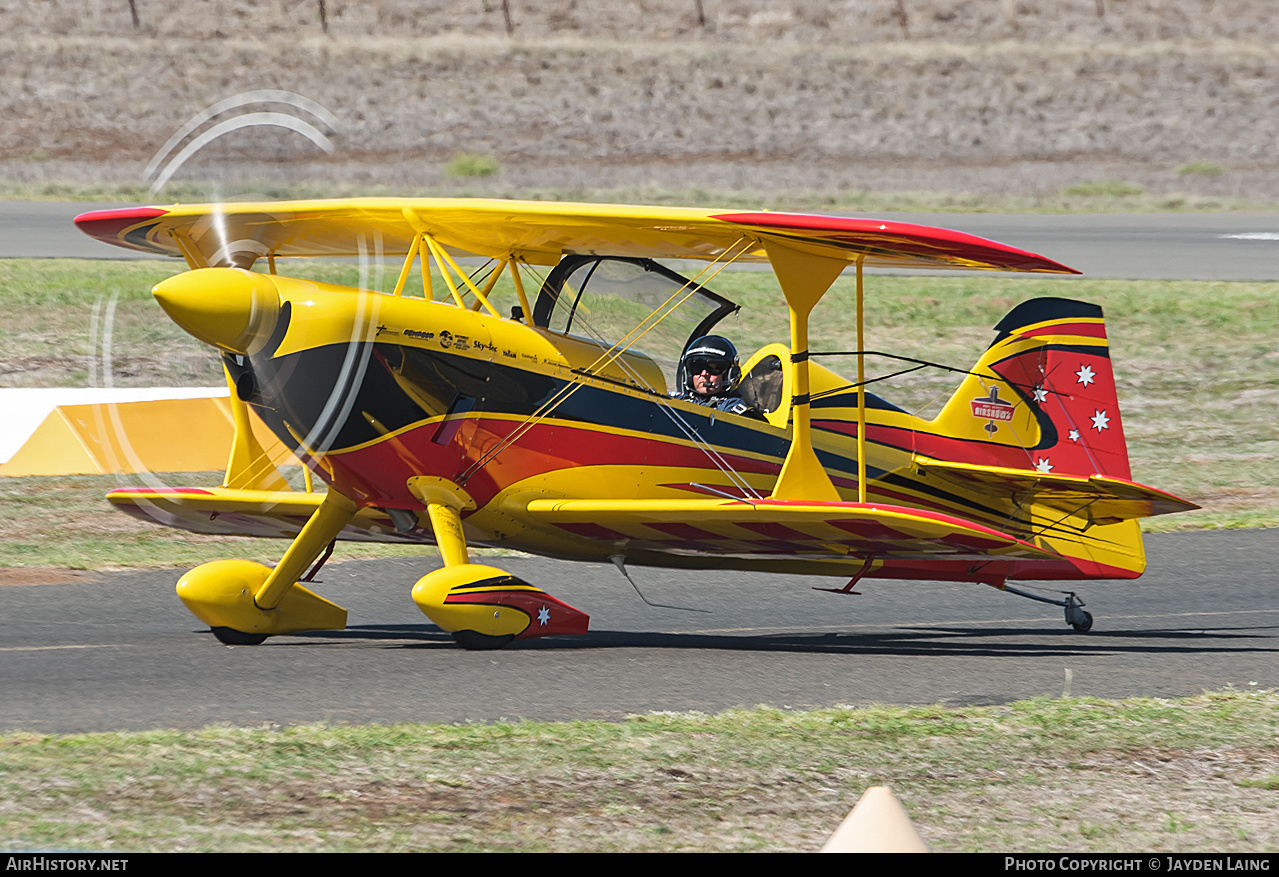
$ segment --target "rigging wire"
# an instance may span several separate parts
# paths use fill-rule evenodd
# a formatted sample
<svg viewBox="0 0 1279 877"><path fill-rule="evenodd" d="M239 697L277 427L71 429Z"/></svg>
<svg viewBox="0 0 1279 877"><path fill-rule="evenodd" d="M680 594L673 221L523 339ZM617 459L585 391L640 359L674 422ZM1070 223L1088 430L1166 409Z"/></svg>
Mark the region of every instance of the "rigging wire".
<svg viewBox="0 0 1279 877"><path fill-rule="evenodd" d="M482 465L515 442L530 429L546 417L560 404L566 400L579 388L584 385L582 380L587 377L592 377L592 369L601 370L620 358L623 353L654 326L672 312L695 292L701 278L711 266L706 267L693 280L689 281L660 305L634 329L625 336L622 341L634 334L656 314L669 305L669 309L650 326L623 348L620 341L601 354L591 365L581 371L579 378L562 388L560 392L530 416L528 420L509 435L507 439L497 445L464 472L461 477L463 481L470 476L477 467ZM676 303L671 304L685 289L689 290ZM731 260L716 271L712 278L730 264ZM594 331L587 320L582 320L589 331ZM647 386L646 382L632 374L640 384ZM655 389L649 386L650 391L660 396ZM600 344L607 343L601 337ZM732 257L736 260L740 253ZM696 442L697 438L689 437ZM626 362L622 360L624 368Z"/></svg>
<svg viewBox="0 0 1279 877"><path fill-rule="evenodd" d="M713 270L708 279L712 280L731 264L751 249L753 241L743 236L673 293L624 337L604 351L588 366L580 371L574 370L576 376L506 437L474 462L459 475L459 482L463 484L480 468L517 441L531 429L543 420L584 385L587 378L597 377L599 372L621 359L624 370L663 401L664 411L669 407L665 397L632 372L621 357L637 342L695 293L703 285L703 277ZM681 428L692 433L689 438L701 447L714 462L716 454L685 421ZM740 480L745 489L755 493L727 463L721 459L715 464L734 480ZM583 321L589 331L594 331L587 321ZM599 337L600 346L609 342Z"/></svg>

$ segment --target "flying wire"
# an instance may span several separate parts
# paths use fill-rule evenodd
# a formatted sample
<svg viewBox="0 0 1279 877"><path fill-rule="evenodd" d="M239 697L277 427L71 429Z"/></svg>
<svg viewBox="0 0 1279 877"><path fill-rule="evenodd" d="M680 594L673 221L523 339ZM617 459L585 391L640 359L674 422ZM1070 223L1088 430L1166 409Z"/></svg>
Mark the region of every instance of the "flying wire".
<svg viewBox="0 0 1279 877"><path fill-rule="evenodd" d="M593 377L616 361L649 331L695 293L703 277L713 268L717 269L708 278L712 279L750 249L749 238L744 235L672 294L624 337L599 355L596 359L564 387L531 414L505 438L469 466L459 477L459 482L463 483L480 468L518 440L582 387L587 378ZM720 262L742 243L746 245L721 265ZM582 320L588 330L594 331L588 321ZM649 390L660 396L653 388ZM608 343L599 338L601 344ZM692 441L699 441L691 436Z"/></svg>
<svg viewBox="0 0 1279 877"><path fill-rule="evenodd" d="M624 359L620 359L621 354L689 298L696 290L690 289L647 328L600 366L600 370L615 361L637 383L643 385L659 398L659 404L667 415L694 445L700 447L720 470L744 492L759 498L758 494L732 466L711 446L698 433L670 404L669 399L646 382ZM697 285L702 285L702 278L717 263L712 263L687 282L625 337L630 337L646 322L674 300L684 289ZM607 343L600 332L590 325L588 320L582 318L581 323L602 344ZM747 250L743 249L731 259L718 267L709 279L713 279ZM622 343L618 342L586 370L583 377L591 376L589 370L595 368L606 355ZM559 400L552 400L557 406L583 384L579 381L572 386L572 390ZM745 239L742 238L725 251L725 255ZM549 415L549 409L539 419Z"/></svg>

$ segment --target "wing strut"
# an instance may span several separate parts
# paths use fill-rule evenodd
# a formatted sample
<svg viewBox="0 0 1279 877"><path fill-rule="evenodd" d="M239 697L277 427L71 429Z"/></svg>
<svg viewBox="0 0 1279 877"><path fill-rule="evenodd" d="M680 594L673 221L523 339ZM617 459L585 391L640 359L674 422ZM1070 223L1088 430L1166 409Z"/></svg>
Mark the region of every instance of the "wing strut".
<svg viewBox="0 0 1279 877"><path fill-rule="evenodd" d="M860 253L856 260L856 311L857 333L858 424L857 441L858 473L858 502L867 503L865 439L866 428L865 389L864 301L863 294L863 274L865 255Z"/></svg>
<svg viewBox="0 0 1279 877"><path fill-rule="evenodd" d="M233 421L234 433L223 484L224 488L276 491L286 491L291 489L255 436L250 422L247 404L241 399L234 380L224 363L223 372L229 387L229 402ZM310 469L304 464L304 471L309 475ZM310 492L310 482L308 476L308 492Z"/></svg>
<svg viewBox="0 0 1279 877"><path fill-rule="evenodd" d="M765 238L764 247L787 301L790 314L792 388L795 394L791 401L793 430L791 444L771 497L775 499L818 501L841 501L840 496L813 450L810 423L808 324L812 309L847 265L846 261L800 251ZM864 473L864 464L859 458L859 474ZM858 320L860 328L861 312L859 299ZM864 411L859 415L864 420Z"/></svg>

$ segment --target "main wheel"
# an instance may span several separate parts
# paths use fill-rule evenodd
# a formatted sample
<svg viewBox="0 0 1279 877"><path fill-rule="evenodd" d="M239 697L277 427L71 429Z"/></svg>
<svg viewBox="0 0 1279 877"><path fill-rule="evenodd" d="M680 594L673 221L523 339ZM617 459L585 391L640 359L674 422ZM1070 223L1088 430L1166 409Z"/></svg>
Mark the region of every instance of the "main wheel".
<svg viewBox="0 0 1279 877"><path fill-rule="evenodd" d="M1078 620L1071 623L1072 628L1079 633L1085 633L1092 629L1093 623L1093 616L1089 612L1081 610L1082 620Z"/></svg>
<svg viewBox="0 0 1279 877"><path fill-rule="evenodd" d="M252 634L239 631L229 627L212 627L211 631L220 642L229 645L241 645L250 646L262 644L267 638L268 634Z"/></svg>
<svg viewBox="0 0 1279 877"><path fill-rule="evenodd" d="M452 636L459 645L468 650L494 650L502 648L514 639L514 635L510 634L498 636L482 634L473 630L460 630L452 632Z"/></svg>

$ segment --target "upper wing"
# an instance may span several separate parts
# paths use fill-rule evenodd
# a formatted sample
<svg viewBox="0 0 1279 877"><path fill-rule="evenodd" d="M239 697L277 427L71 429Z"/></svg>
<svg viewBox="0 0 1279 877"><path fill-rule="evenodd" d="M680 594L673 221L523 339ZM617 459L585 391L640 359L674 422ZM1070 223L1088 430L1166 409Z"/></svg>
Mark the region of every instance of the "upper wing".
<svg viewBox="0 0 1279 877"><path fill-rule="evenodd" d="M283 257L408 253L417 229L425 229L437 242L456 252L553 266L565 253L590 253L634 257L713 259L746 248L740 259L765 261L765 238L817 255L850 261L863 257L866 266L1073 273L1079 272L1041 256L961 232L899 222L781 213L469 199L365 199L127 208L86 213L75 219L78 227L92 237L121 247L175 256L199 253L208 265L230 264L237 254Z"/></svg>

